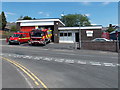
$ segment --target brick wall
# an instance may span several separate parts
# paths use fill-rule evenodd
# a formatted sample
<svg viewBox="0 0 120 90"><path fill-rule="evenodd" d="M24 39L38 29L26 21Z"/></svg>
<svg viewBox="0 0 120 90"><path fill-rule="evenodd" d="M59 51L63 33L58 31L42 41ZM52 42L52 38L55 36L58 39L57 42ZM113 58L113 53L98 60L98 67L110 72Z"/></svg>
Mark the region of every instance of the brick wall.
<svg viewBox="0 0 120 90"><path fill-rule="evenodd" d="M94 42L88 41L84 41L83 43L82 41L82 45L81 49L92 50L97 50L108 51L112 51L116 52L117 48L116 46L117 46L115 41L111 42Z"/></svg>
<svg viewBox="0 0 120 90"><path fill-rule="evenodd" d="M91 40L97 38L101 38L102 33L101 29L92 29L94 30L90 29L85 29L87 30L81 30L81 37L82 41L87 40ZM93 36L91 37L87 37L86 31L88 31L88 30L92 31L91 30L93 31Z"/></svg>

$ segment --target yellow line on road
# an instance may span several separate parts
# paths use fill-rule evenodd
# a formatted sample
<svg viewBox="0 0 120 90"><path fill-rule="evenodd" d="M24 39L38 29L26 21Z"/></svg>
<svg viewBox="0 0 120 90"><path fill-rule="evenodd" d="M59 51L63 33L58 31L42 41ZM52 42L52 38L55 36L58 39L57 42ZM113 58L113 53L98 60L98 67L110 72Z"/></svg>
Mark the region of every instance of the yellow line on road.
<svg viewBox="0 0 120 90"><path fill-rule="evenodd" d="M0 56L2 58L5 60L15 65L16 66L21 69L23 72L26 73L34 82L38 86L40 84L37 81L39 81L40 83L43 87L46 88L46 90L49 90L47 87L41 80L29 70L25 67L24 66L16 62L7 58ZM36 81L36 80L38 80ZM29 74L30 73L30 74Z"/></svg>

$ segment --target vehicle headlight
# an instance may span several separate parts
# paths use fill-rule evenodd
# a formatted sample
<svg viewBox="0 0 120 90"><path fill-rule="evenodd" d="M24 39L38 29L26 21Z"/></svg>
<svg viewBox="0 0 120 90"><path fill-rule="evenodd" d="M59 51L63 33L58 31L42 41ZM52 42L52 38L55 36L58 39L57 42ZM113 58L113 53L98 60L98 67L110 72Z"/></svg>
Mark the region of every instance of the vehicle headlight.
<svg viewBox="0 0 120 90"><path fill-rule="evenodd" d="M19 40L14 40L17 41Z"/></svg>

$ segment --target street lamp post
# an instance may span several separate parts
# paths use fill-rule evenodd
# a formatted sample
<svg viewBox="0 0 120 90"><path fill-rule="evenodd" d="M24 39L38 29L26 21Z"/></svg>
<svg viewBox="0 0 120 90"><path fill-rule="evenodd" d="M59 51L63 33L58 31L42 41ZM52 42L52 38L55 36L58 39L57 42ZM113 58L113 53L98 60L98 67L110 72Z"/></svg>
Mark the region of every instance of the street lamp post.
<svg viewBox="0 0 120 90"><path fill-rule="evenodd" d="M81 32L80 25L80 21L79 24L79 31L78 29L79 33L79 49L81 49Z"/></svg>
<svg viewBox="0 0 120 90"><path fill-rule="evenodd" d="M79 49L81 49L81 30L79 26Z"/></svg>
<svg viewBox="0 0 120 90"><path fill-rule="evenodd" d="M79 49L81 49L82 45L82 40L81 37L82 39L81 32L82 32L80 28L80 22L78 22L79 24ZM84 27L86 22L87 23L85 20L83 23L83 25Z"/></svg>
<svg viewBox="0 0 120 90"><path fill-rule="evenodd" d="M116 46L116 50L118 53L119 45L118 35L118 31L116 31L116 39L117 37Z"/></svg>

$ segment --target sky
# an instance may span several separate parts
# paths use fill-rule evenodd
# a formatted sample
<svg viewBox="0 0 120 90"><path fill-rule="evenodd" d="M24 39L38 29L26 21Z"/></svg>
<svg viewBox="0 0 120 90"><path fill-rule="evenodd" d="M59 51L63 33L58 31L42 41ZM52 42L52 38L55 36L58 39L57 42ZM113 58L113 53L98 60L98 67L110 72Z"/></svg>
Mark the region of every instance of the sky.
<svg viewBox="0 0 120 90"><path fill-rule="evenodd" d="M61 18L61 15L64 14L64 15L71 14L85 14L90 20L91 24L96 25L108 26L110 24L117 25L118 23L118 2L2 2L2 11L4 11L6 15L6 17L8 22L14 22L21 16L30 16L30 17L39 19L42 18Z"/></svg>

